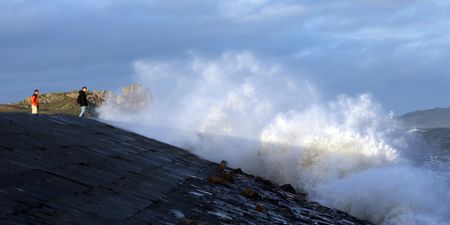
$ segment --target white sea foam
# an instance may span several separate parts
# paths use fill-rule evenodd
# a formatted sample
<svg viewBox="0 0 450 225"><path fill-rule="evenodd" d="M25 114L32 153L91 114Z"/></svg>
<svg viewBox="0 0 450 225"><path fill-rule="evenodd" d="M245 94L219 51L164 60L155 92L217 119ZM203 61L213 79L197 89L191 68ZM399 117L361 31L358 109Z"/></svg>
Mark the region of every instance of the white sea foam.
<svg viewBox="0 0 450 225"><path fill-rule="evenodd" d="M138 61L134 64L137 81L152 91L153 103L141 112L122 112L118 110L111 111L108 104L99 109L101 117L124 128L186 148L203 157L214 161L227 160L233 167L240 167L249 172L266 177L280 183L290 183L308 192L312 198L322 203L348 212L359 217L383 224L449 224L449 189L433 171L410 164L406 154L411 148L404 136L408 134L396 128L391 114L387 113L366 94L354 97L340 96L330 102L322 102L316 88L302 76L286 69L281 65L274 65L248 52L228 52L216 58L205 58L193 55L184 60L168 62Z"/></svg>

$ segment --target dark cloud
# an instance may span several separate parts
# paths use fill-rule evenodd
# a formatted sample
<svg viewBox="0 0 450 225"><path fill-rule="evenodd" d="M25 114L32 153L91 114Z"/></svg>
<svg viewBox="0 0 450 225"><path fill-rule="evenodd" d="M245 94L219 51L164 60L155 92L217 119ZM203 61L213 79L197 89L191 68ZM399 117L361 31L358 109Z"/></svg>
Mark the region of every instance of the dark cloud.
<svg viewBox="0 0 450 225"><path fill-rule="evenodd" d="M87 83L94 88L116 89L131 79L133 61L144 58L151 58L160 60L176 58L192 50L207 55L217 55L228 50L249 50L266 56L296 70L308 72L330 97L340 93L355 94L361 92L371 92L390 109L401 112L421 108L450 105L446 97L450 94L450 89L435 90L448 84L449 69L444 60L450 55L450 34L448 28L450 1L408 1L404 0L388 1L282 1L260 0L225 1L170 1L148 0L134 1L84 0L77 1L59 0L34 1L30 0L2 0L0 11L0 76L2 80L1 103L21 99L31 90L38 86L45 91L51 91L72 89ZM409 96L416 96L420 102L411 102Z"/></svg>

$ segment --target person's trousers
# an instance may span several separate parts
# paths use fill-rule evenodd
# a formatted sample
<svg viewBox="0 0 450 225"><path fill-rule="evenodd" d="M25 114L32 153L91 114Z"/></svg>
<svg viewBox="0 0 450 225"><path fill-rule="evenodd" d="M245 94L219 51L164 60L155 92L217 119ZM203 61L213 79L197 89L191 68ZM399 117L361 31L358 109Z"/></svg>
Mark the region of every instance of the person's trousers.
<svg viewBox="0 0 450 225"><path fill-rule="evenodd" d="M37 114L38 112L38 107L34 105L31 105L32 113L33 114Z"/></svg>
<svg viewBox="0 0 450 225"><path fill-rule="evenodd" d="M81 114L80 112L79 117L83 117L83 116L86 111L86 106L82 106L80 107L81 109Z"/></svg>

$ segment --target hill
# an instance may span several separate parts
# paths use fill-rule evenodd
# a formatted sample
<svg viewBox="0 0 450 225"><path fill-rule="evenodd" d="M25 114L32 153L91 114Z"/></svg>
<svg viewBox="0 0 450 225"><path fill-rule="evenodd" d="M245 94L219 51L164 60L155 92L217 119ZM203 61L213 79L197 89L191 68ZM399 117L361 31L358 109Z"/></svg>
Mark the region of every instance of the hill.
<svg viewBox="0 0 450 225"><path fill-rule="evenodd" d="M280 187L264 179L246 174L240 170L226 167L226 163L218 164L204 160L182 149L113 127L95 120L59 115L42 115L38 116L16 113L0 113L0 181L0 224L203 224L369 224L345 213L322 206L309 200L305 194L296 192L293 188L287 185Z"/></svg>
<svg viewBox="0 0 450 225"><path fill-rule="evenodd" d="M132 84L123 88L121 95L117 95L109 91L94 91L86 93L89 104L86 115L89 117L97 117L96 109L107 101L109 101L110 105L114 107L123 107L129 110L135 110L146 106L151 100L151 92L146 88L137 84ZM39 98L40 106L40 114L57 114L78 115L80 112L80 107L77 103L76 100L79 94L78 91L73 91L69 92L49 93L41 94ZM24 100L16 103L6 104L0 104L0 112L20 112L22 113L31 112L29 99Z"/></svg>
<svg viewBox="0 0 450 225"><path fill-rule="evenodd" d="M78 96L78 91L70 91L72 92L47 93L40 95L39 99L40 105L40 114L62 114L75 115L79 114L80 110L80 106L77 104L76 100ZM95 108L102 104L105 100L108 93L107 91L94 91L88 93L88 100L91 106L88 110L87 115L92 117L96 115L95 112ZM8 104L4 104L0 105L0 112L30 112L31 110L30 106L29 99L24 100L16 103Z"/></svg>
<svg viewBox="0 0 450 225"><path fill-rule="evenodd" d="M435 108L433 109L415 111L398 117L402 124L411 129L416 128L428 129L429 128L439 128L450 127L450 108Z"/></svg>

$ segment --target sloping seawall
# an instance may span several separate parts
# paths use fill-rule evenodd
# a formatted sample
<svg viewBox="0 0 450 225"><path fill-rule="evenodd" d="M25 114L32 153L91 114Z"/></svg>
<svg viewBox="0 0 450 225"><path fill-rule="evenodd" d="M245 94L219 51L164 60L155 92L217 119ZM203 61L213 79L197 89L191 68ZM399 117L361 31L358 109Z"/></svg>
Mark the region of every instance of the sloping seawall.
<svg viewBox="0 0 450 225"><path fill-rule="evenodd" d="M196 224L369 224L344 213L309 201L305 195L281 188L264 179L246 174L237 169L232 169L202 159L182 149L113 127L95 120L66 116L49 115L39 116L16 113L2 113L0 119L0 224Z"/></svg>

